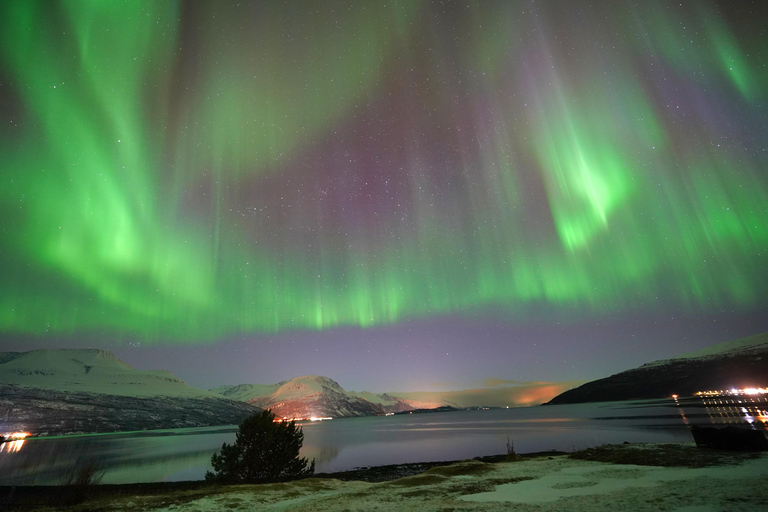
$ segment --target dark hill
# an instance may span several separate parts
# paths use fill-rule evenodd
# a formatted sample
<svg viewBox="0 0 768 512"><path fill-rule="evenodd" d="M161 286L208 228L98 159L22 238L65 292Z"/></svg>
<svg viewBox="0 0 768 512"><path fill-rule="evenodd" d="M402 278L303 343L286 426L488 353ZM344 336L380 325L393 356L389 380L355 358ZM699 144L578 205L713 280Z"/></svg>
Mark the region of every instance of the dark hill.
<svg viewBox="0 0 768 512"><path fill-rule="evenodd" d="M765 387L768 383L768 332L758 335L713 346L708 349L672 359L657 361L601 379L590 382L556 396L547 404L558 404L660 398L675 394L683 396L691 395L697 391L754 387Z"/></svg>

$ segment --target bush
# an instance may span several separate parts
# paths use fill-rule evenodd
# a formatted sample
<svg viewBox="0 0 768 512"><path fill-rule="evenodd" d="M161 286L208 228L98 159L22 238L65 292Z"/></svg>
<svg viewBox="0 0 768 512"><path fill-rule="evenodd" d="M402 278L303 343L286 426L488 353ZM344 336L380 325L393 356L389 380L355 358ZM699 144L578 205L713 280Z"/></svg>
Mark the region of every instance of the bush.
<svg viewBox="0 0 768 512"><path fill-rule="evenodd" d="M76 463L63 473L60 479L60 485L67 486L80 486L96 485L100 483L104 475L104 470L101 469L97 461L93 460L78 460Z"/></svg>
<svg viewBox="0 0 768 512"><path fill-rule="evenodd" d="M299 452L303 442L303 431L292 422L274 422L275 416L270 410L265 410L246 419L240 424L235 443L231 445L224 443L220 453L212 456L211 462L214 472L207 472L205 480L229 483L259 483L276 482L308 477L314 475L315 463L314 458L308 468L308 458L299 458Z"/></svg>
<svg viewBox="0 0 768 512"><path fill-rule="evenodd" d="M60 479L61 490L57 501L59 505L66 506L72 506L80 504L86 500L88 487L99 484L104 475L104 470L101 469L97 461L83 459L77 461L64 472Z"/></svg>

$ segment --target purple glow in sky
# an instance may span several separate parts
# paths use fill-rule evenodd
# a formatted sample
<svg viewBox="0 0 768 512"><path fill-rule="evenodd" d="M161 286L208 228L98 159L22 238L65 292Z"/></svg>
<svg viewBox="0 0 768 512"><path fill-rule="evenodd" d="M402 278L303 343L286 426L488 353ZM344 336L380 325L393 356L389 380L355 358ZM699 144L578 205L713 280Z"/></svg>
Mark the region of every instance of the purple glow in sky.
<svg viewBox="0 0 768 512"><path fill-rule="evenodd" d="M452 390L484 386L491 379L529 382L589 379L768 329L768 125L767 4L763 2L536 2L528 1L256 2L134 1L103 4L10 0L0 10L0 350L90 347L109 349L135 367L168 369L194 386L275 382L306 374L327 375L353 391Z"/></svg>

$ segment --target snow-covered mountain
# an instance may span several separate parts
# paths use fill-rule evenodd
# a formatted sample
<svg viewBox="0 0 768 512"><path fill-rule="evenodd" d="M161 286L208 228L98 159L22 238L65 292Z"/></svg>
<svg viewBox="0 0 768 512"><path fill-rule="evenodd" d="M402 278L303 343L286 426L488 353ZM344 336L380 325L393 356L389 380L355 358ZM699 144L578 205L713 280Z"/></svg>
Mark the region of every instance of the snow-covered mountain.
<svg viewBox="0 0 768 512"><path fill-rule="evenodd" d="M0 383L17 385L23 387L64 391L90 392L139 397L147 396L215 397L213 393L188 386L184 381L165 370L141 371L133 368L108 351L95 349L48 349L23 352L8 352L0 353Z"/></svg>
<svg viewBox="0 0 768 512"><path fill-rule="evenodd" d="M231 398L245 401L258 407L271 409L277 416L291 418L328 417L337 418L341 417L364 416L411 410L416 408L404 399L386 394L346 391L336 382L330 378L315 375L299 377L272 385L245 384L237 386L223 386L209 390ZM429 402L429 406L453 405L446 402L436 403Z"/></svg>
<svg viewBox="0 0 768 512"><path fill-rule="evenodd" d="M684 359L718 358L722 356L731 357L741 354L753 354L758 355L763 352L768 352L768 332L747 337L715 344L699 350L682 354L671 359L654 361L645 365L650 366L663 364Z"/></svg>
<svg viewBox="0 0 768 512"><path fill-rule="evenodd" d="M749 337L717 344L701 350L684 354L671 359L654 361L603 379L592 381L558 395L547 403L554 404L609 401L668 397L674 394L685 396L699 391L757 387L766 387L768 383L768 332Z"/></svg>
<svg viewBox="0 0 768 512"><path fill-rule="evenodd" d="M190 386L169 372L160 370L142 371L134 369L110 352L96 349L53 349L24 352L0 352L0 432L23 430L38 434L43 433L94 432L235 424L260 409L248 404Z"/></svg>

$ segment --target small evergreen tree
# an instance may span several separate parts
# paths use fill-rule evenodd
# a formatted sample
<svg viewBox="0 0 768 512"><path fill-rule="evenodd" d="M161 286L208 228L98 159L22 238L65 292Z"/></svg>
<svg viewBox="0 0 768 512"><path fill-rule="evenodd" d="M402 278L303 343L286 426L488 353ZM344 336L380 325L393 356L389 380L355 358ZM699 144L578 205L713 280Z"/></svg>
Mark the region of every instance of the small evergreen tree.
<svg viewBox="0 0 768 512"><path fill-rule="evenodd" d="M214 472L207 472L205 480L232 483L262 483L283 481L308 477L314 475L315 463L314 458L308 468L308 458L299 458L299 452L303 442L303 431L292 422L274 422L275 416L269 409L248 417L240 424L235 443L231 445L224 443L220 453L212 456L211 462Z"/></svg>

